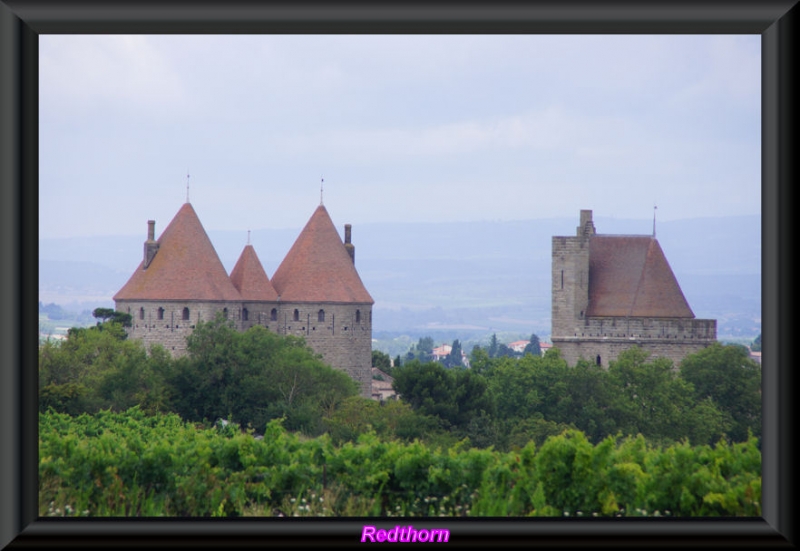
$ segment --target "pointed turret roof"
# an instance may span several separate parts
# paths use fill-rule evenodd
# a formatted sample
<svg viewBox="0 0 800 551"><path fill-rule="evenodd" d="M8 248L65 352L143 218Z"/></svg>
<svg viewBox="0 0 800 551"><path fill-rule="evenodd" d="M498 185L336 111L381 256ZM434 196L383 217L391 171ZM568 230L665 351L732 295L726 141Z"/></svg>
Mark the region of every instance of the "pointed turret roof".
<svg viewBox="0 0 800 551"><path fill-rule="evenodd" d="M650 236L628 236L594 235L590 238L589 269L589 304L586 315L596 317L613 316L695 318L657 240Z"/></svg>
<svg viewBox="0 0 800 551"><path fill-rule="evenodd" d="M120 291L114 296L114 300L168 300L241 301L241 296L231 281L199 219L191 204L187 202L180 209L161 235L157 241L158 250L146 269L143 261Z"/></svg>
<svg viewBox="0 0 800 551"><path fill-rule="evenodd" d="M315 302L375 303L365 288L345 247L325 207L321 204L315 211L273 276L272 283L282 301Z"/></svg>
<svg viewBox="0 0 800 551"><path fill-rule="evenodd" d="M231 274L230 278L233 284L239 292L243 300L250 301L273 301L277 300L277 294L264 269L258 258L252 245L248 244L243 250Z"/></svg>

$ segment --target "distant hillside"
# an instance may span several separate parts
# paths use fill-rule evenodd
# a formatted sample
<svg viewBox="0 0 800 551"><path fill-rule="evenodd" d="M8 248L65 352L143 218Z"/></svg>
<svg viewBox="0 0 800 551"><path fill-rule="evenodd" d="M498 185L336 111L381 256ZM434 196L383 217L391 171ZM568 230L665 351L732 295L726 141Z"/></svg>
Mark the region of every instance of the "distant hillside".
<svg viewBox="0 0 800 551"><path fill-rule="evenodd" d="M415 333L448 328L481 331L512 331L550 335L550 272L552 235L574 235L577 219L557 218L551 219L502 222L405 224L393 223L354 225L353 230L357 269L375 301L374 330ZM718 318L719 334L753 336L760 332L761 293L760 282L761 260L760 216L691 219L657 223L657 237L697 318ZM97 305L106 306L139 264L145 235L40 240L40 301L65 305L98 301ZM253 230L250 238L270 278L301 229ZM247 240L242 232L208 232L225 268L230 272ZM598 233L651 234L653 220L623 220L595 217Z"/></svg>

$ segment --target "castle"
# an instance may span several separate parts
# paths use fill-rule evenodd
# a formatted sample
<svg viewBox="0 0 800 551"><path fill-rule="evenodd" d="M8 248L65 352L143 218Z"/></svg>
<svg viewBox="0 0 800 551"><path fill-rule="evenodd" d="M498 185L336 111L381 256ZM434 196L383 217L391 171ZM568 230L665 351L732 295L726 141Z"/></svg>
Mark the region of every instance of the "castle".
<svg viewBox="0 0 800 551"><path fill-rule="evenodd" d="M716 320L696 319L684 296L655 236L643 235L604 235L595 233L591 210L580 210L580 224L575 236L553 236L552 241L552 342L570 366L582 358L605 367L623 351L635 345L657 357L670 358L676 366L687 355L698 351L716 342Z"/></svg>
<svg viewBox="0 0 800 551"><path fill-rule="evenodd" d="M321 204L312 215L270 281L252 245L246 244L229 277L193 208L188 199L156 241L155 236L155 221L149 220L142 261L128 281L114 297L116 310L132 314L132 325L128 330L129 337L142 340L146 345L159 344L176 356L186 352L186 338L199 322L211 320L220 311L242 331L254 325L260 325L279 334L299 336L328 364L347 373L361 385L363 397L371 397L372 298L364 286L355 268L355 249L351 242L351 225L345 225L345 238L343 243L325 207Z"/></svg>

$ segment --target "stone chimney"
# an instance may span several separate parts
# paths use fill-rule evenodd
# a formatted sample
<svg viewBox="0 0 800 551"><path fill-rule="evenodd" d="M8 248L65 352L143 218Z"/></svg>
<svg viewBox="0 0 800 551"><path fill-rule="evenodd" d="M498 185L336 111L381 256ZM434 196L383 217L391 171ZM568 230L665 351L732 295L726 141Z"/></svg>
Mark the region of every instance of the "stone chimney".
<svg viewBox="0 0 800 551"><path fill-rule="evenodd" d="M351 224L345 224L345 240L344 244L347 251L351 258L351 262L355 263L354 257L355 253L355 249L351 242Z"/></svg>
<svg viewBox="0 0 800 551"><path fill-rule="evenodd" d="M144 269L147 269L152 260L158 251L159 245L155 240L155 220L148 220L148 230L147 239L144 244Z"/></svg>
<svg viewBox="0 0 800 551"><path fill-rule="evenodd" d="M592 218L592 210L588 210L582 209L580 212L580 224L577 228L577 236L582 237L586 237L596 234L595 229Z"/></svg>

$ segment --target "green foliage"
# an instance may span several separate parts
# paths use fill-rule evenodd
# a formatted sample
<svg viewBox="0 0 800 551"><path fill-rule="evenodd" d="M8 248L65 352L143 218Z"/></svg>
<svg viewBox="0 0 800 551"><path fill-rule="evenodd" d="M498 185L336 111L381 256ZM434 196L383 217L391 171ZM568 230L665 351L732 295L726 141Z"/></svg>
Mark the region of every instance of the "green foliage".
<svg viewBox="0 0 800 551"><path fill-rule="evenodd" d="M451 351L447 357L445 363L446 367L463 367L462 356L462 349L460 341L457 339L452 342Z"/></svg>
<svg viewBox="0 0 800 551"><path fill-rule="evenodd" d="M421 337L416 345L412 345L405 358L405 362L408 362L416 360L420 362L427 362L431 360L433 348L434 348L434 341L432 337Z"/></svg>
<svg viewBox="0 0 800 551"><path fill-rule="evenodd" d="M121 312L106 308L97 308L91 313L96 318L102 320L102 322L109 322L107 321L115 322L124 327L131 327L132 323L132 318L131 314ZM101 324L98 321L98 326Z"/></svg>
<svg viewBox="0 0 800 551"><path fill-rule="evenodd" d="M466 448L458 443L442 449L419 442L384 441L371 429L339 445L326 435L310 440L288 432L277 419L268 423L262 440L234 424L197 429L173 414L146 415L139 407L119 413L108 411L74 417L49 410L39 416L39 511L41 515L108 516L385 516L761 516L761 456L755 439L732 445L722 440L714 446L691 446L686 442L665 447L652 446L642 437L620 439L612 436L593 446L581 431L569 430L546 439L540 447L530 443L513 452ZM346 404L374 408L351 398Z"/></svg>
<svg viewBox="0 0 800 551"><path fill-rule="evenodd" d="M761 335L759 332L759 334L754 340L751 346L751 350L755 352L760 352L761 350Z"/></svg>
<svg viewBox="0 0 800 551"><path fill-rule="evenodd" d="M530 354L536 356L541 356L541 352L540 341L536 334L531 334L530 341L523 351L523 355Z"/></svg>
<svg viewBox="0 0 800 551"><path fill-rule="evenodd" d="M761 365L750 359L746 348L734 345L724 346L717 343L697 353L686 357L681 364L680 373L682 378L694 386L694 399L699 402L708 399L712 400L722 413L723 423L727 429L727 434L733 441L744 441L750 432L758 437L761 433Z"/></svg>
<svg viewBox="0 0 800 551"><path fill-rule="evenodd" d="M223 418L262 431L269 420L284 417L287 428L318 435L322 431L321 421L323 414L349 396L358 394L358 386L347 374L327 366L307 347L302 339L277 335L260 326L254 326L244 332L238 331L220 314L215 320L199 324L187 340L187 356L177 361L170 383L174 389L173 407L184 419L197 421Z"/></svg>
<svg viewBox="0 0 800 551"><path fill-rule="evenodd" d="M414 411L407 403L395 400L383 403L357 396L348 398L330 415L323 419L326 431L335 443L355 441L363 434L373 431L383 440L399 439L405 441L428 439L432 434L440 431L440 422L438 418L424 415Z"/></svg>
<svg viewBox="0 0 800 551"><path fill-rule="evenodd" d="M449 370L437 362L420 363L415 361L408 363L395 371L393 387L400 395L402 400L423 415L435 416L441 419L447 427L464 428L476 414L493 411L493 405L486 381L482 376L469 370Z"/></svg>
<svg viewBox="0 0 800 551"><path fill-rule="evenodd" d="M391 359L388 354L386 354L378 350L372 350L372 367L375 367L383 371L388 374L390 374L392 368L391 363Z"/></svg>
<svg viewBox="0 0 800 551"><path fill-rule="evenodd" d="M61 342L46 342L39 348L39 392L40 412L50 407L66 413L96 412L101 409L112 408L119 411L140 403L144 409L155 411L165 405L167 391L159 377L159 370L164 368L164 354L158 352L149 359L141 342L124 340L125 332L121 325L115 322L106 322L94 327L70 329L67 338Z"/></svg>

